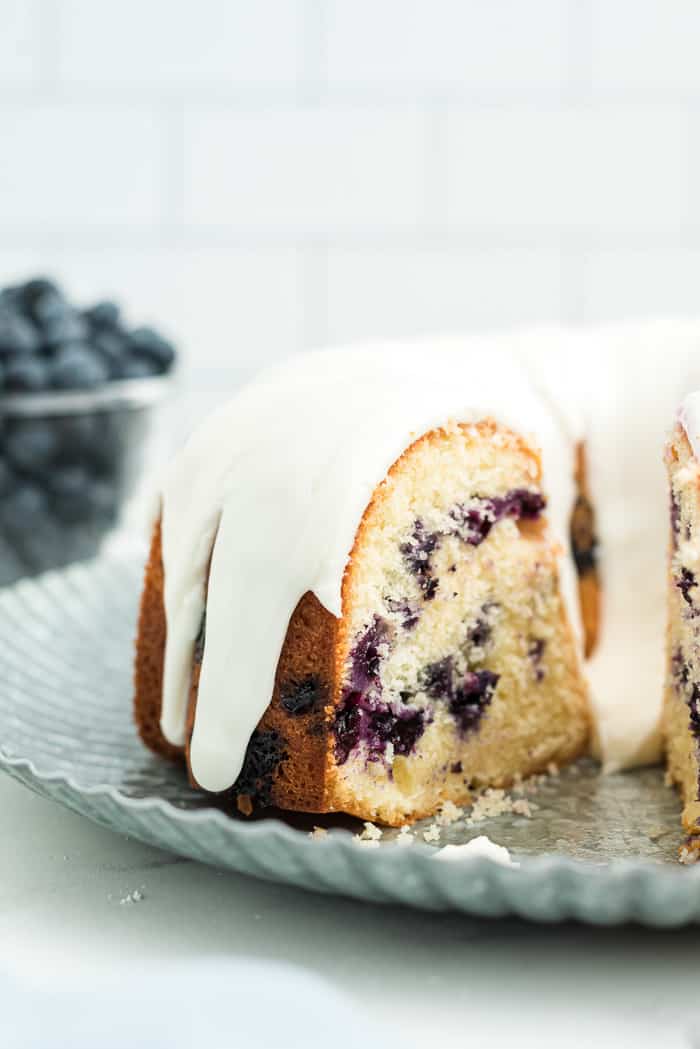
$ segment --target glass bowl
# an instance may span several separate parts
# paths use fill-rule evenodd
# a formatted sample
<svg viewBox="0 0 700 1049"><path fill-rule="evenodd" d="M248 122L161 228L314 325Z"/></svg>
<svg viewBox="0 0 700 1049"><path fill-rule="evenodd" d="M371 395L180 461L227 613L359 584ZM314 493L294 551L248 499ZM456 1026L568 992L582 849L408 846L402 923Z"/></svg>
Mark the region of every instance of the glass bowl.
<svg viewBox="0 0 700 1049"><path fill-rule="evenodd" d="M171 375L113 382L91 391L64 391L0 396L0 585L96 555L107 535L114 530L150 456L156 411L174 385Z"/></svg>

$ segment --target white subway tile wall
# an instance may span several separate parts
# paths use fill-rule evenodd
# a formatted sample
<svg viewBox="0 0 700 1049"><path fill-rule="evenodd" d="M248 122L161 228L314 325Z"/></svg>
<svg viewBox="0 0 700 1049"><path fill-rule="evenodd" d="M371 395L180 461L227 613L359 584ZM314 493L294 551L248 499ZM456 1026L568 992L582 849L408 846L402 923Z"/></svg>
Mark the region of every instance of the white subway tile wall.
<svg viewBox="0 0 700 1049"><path fill-rule="evenodd" d="M427 148L424 116L420 111L360 109L323 106L304 109L288 108L250 112L188 110L184 119L184 222L187 229L234 234L291 236L302 238L350 235L417 234L424 230L425 167Z"/></svg>
<svg viewBox="0 0 700 1049"><path fill-rule="evenodd" d="M125 0L58 0L60 9L59 74L63 82L80 87L85 85L116 86L128 92L145 87L156 96L181 97L188 94L235 87L245 96L246 87L293 89L301 71L301 43L304 27L303 10L297 0Z"/></svg>
<svg viewBox="0 0 700 1049"><path fill-rule="evenodd" d="M0 15L2 19L2 30L0 34L0 85L4 86L14 83L30 83L40 72L40 48L38 26L38 10L36 4L22 0L3 0L0 4Z"/></svg>
<svg viewBox="0 0 700 1049"><path fill-rule="evenodd" d="M403 0L328 0L326 7L326 65L329 89L333 92L351 88L364 90L371 100L387 96L414 97L417 90L436 97L451 95L487 103L520 99L524 91L549 98L562 92L568 77L568 27L567 4L561 0L430 0L421 3Z"/></svg>
<svg viewBox="0 0 700 1049"><path fill-rule="evenodd" d="M0 284L38 271L56 273L78 300L113 294L127 304L132 319L157 324L181 343L189 382L200 389L233 387L247 372L303 347L366 337L477 329L562 320L578 323L614 318L699 313L700 186L700 6L688 0L295 0L0 0Z"/></svg>

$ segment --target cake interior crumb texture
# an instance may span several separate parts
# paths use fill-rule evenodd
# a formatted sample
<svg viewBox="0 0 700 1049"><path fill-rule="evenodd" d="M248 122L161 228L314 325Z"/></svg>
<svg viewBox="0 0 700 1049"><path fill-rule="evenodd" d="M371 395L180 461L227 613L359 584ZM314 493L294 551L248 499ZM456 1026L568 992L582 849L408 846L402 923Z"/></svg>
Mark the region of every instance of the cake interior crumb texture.
<svg viewBox="0 0 700 1049"><path fill-rule="evenodd" d="M700 467L682 427L678 426L668 447L666 456L670 483L670 539L669 548L667 664L664 703L664 729L669 777L679 786L684 806L682 824L689 835L699 835L700 806L698 752L700 737L700 568Z"/></svg>
<svg viewBox="0 0 700 1049"><path fill-rule="evenodd" d="M490 422L433 432L410 448L377 491L360 528L344 586L344 616L339 633L334 758L329 771L334 804L345 811L394 823L434 813L441 805L468 803L471 791L488 786L506 786L516 779L570 760L584 749L589 731L586 692L576 648L559 593L556 552L548 535L538 456L520 437Z"/></svg>

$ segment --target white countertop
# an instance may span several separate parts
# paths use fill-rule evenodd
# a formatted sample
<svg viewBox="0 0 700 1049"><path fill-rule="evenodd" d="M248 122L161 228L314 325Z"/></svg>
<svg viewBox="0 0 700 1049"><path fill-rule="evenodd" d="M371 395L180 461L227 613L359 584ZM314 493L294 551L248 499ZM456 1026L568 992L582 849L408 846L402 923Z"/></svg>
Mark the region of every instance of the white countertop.
<svg viewBox="0 0 700 1049"><path fill-rule="evenodd" d="M36 796L4 776L0 780L0 966L35 984L51 983L59 972L64 982L105 967L155 960L235 959L286 962L306 968L359 1002L364 1018L388 1022L402 1047L429 1041L442 1049L473 1044L532 1046L577 1045L688 1046L700 1046L700 1007L696 1006L699 962L697 929L664 932L636 929L599 930L580 926L541 927L514 921L481 921L448 914L435 915L318 896L211 869L121 837ZM333 1044L331 1035L315 1031L308 1046ZM135 889L144 895L139 902L121 903Z"/></svg>

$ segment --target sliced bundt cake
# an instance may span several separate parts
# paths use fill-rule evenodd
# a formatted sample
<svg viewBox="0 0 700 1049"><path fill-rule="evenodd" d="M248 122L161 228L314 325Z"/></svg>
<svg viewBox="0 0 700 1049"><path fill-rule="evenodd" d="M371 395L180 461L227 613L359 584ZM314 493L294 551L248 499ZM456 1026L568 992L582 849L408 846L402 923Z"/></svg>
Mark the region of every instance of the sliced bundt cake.
<svg viewBox="0 0 700 1049"><path fill-rule="evenodd" d="M311 812L340 811L394 825L434 813L446 800L464 803L474 788L505 784L579 755L587 746L590 722L580 652L597 630L597 597L586 547L594 543L581 452L508 354L492 352L485 361L444 344L430 353L387 347L307 355L261 377L193 437L166 478L143 591L136 660L136 720L146 744L166 756L185 755L193 781L207 791L224 792L244 814L258 804ZM570 541L572 523L584 585L584 626Z"/></svg>

